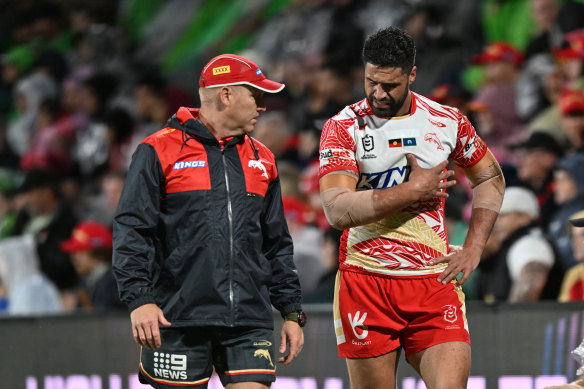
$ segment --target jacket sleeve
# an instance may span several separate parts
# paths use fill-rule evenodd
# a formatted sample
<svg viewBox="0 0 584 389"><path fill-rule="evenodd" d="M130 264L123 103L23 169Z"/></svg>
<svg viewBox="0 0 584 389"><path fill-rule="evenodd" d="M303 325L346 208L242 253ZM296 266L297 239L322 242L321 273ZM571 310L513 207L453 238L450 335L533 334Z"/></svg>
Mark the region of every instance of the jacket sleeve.
<svg viewBox="0 0 584 389"><path fill-rule="evenodd" d="M155 150L150 144L142 143L138 147L133 156L113 223L113 270L117 283L121 300L126 304L131 311L140 306L149 303L155 303L153 287L157 276L156 247L156 231L159 218L161 201L164 185L164 177L161 165Z"/></svg>
<svg viewBox="0 0 584 389"><path fill-rule="evenodd" d="M293 259L293 245L284 214L279 176L270 183L266 195L264 208L262 213L263 253L270 262L271 266L272 278L270 288L271 303L283 315L300 310L302 299L299 279Z"/></svg>

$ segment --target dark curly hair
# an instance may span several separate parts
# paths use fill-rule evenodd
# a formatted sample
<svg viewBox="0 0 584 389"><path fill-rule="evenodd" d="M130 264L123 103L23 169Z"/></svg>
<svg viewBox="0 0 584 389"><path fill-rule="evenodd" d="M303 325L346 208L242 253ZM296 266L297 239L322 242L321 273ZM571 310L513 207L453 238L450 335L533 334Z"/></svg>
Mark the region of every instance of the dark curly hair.
<svg viewBox="0 0 584 389"><path fill-rule="evenodd" d="M362 54L363 61L379 67L390 67L401 68L406 73L410 73L415 63L416 48L413 38L405 31L395 27L389 27L380 30L369 36L365 41Z"/></svg>

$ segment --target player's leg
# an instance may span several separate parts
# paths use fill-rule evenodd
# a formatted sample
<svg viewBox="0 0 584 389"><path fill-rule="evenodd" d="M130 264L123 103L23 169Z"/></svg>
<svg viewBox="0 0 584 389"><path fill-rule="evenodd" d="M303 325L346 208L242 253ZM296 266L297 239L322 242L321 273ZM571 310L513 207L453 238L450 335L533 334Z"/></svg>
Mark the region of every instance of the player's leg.
<svg viewBox="0 0 584 389"><path fill-rule="evenodd" d="M276 362L273 330L265 328L243 328L221 328L216 330L213 343L213 362L216 371L223 385L230 389L265 389L270 387L271 383L275 381Z"/></svg>
<svg viewBox="0 0 584 389"><path fill-rule="evenodd" d="M394 389L396 386L396 372L401 348L395 350L380 356L368 358L346 358L347 366L352 389Z"/></svg>
<svg viewBox="0 0 584 389"><path fill-rule="evenodd" d="M435 345L412 355L408 357L408 361L422 377L428 389L466 389L469 375L471 359L471 351L470 344L463 342L448 342Z"/></svg>

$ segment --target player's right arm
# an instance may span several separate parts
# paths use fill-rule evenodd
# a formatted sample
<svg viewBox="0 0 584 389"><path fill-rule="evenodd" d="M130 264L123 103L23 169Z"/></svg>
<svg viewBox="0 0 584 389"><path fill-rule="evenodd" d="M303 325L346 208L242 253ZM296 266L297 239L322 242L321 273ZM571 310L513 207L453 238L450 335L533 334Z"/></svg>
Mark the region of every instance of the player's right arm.
<svg viewBox="0 0 584 389"><path fill-rule="evenodd" d="M413 154L407 154L407 160L411 170L408 181L390 188L356 191L357 175L351 170L342 170L330 172L320 178L320 192L324 210L330 224L335 228L341 230L378 221L392 214L400 211L412 203L429 200L435 197L442 198L448 197L445 189L456 184L456 182L447 180L455 174L452 170L446 170L447 160L432 168L427 169L421 168Z"/></svg>

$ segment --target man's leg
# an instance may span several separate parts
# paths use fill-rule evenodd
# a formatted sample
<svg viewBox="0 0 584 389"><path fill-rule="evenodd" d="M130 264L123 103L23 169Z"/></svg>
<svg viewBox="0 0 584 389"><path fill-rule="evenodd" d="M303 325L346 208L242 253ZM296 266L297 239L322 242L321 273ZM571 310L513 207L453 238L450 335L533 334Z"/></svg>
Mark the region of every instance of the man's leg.
<svg viewBox="0 0 584 389"><path fill-rule="evenodd" d="M386 354L377 357L363 358L346 358L346 361L352 389L395 389L396 382L395 381L397 366L399 359L400 347Z"/></svg>
<svg viewBox="0 0 584 389"><path fill-rule="evenodd" d="M470 370L471 354L471 349L469 344L465 342L446 342L428 348L412 355L407 358L412 367L421 375L428 389L466 389Z"/></svg>

